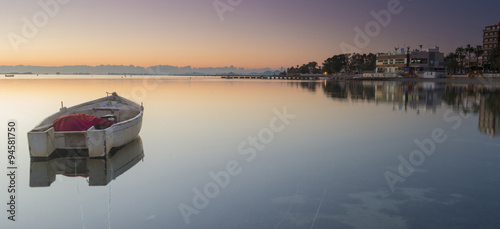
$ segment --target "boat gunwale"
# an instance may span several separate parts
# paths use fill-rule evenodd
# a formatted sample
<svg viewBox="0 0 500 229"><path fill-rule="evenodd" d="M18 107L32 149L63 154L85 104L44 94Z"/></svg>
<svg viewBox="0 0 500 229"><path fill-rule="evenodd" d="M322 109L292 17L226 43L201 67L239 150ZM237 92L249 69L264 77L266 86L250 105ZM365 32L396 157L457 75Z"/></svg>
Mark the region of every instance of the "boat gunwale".
<svg viewBox="0 0 500 229"><path fill-rule="evenodd" d="M31 130L28 132L47 132L51 127L44 130L35 130L38 128L42 127L44 122L48 119L54 116L57 117L61 117L62 114L66 112L87 106L89 106L96 103L115 100L117 98L123 101L127 105L133 108L139 108L139 113L135 116L129 119L116 123L109 127L102 130L105 130L114 126L120 126L127 123L131 122L138 118L138 117L143 115L143 110L144 110L143 106L135 102L125 98L116 94L117 95L113 95L104 97L89 101L69 107L64 107L59 111L49 116L44 119ZM83 131L59 131L56 133L74 133L81 132L83 133L89 131L87 130ZM44 124L47 125L49 124Z"/></svg>

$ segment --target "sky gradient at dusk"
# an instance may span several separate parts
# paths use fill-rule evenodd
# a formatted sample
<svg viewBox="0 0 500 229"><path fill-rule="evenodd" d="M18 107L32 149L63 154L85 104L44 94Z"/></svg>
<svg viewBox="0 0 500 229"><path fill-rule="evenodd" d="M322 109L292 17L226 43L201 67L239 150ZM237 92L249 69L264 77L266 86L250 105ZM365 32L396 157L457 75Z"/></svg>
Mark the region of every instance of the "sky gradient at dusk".
<svg viewBox="0 0 500 229"><path fill-rule="evenodd" d="M149 66L161 64L168 65L202 67L219 67L232 65L247 68L258 68L269 67L277 69L313 61L321 63L328 57L341 53L340 43L354 44L355 26L363 29L367 23L374 20L370 12L387 9L389 0L364 1L358 0L242 0L241 4L232 6L233 10L224 12L222 21L211 0L185 0L181 1L159 0L93 0L79 1L73 0L59 6L47 19L30 38L23 35L24 18L33 21L33 16L38 15L38 20L44 22L40 12L44 12L38 1L19 0L4 2L0 16L0 65L37 65L46 66L107 64ZM450 52L458 46L467 44L478 45L482 40L482 28L500 21L498 14L500 2L492 0L464 1L401 0L402 13L393 16L387 27L382 27L379 34L371 38L368 46L360 49L363 52L383 52L410 45L416 49L421 43L424 48L437 45L445 52ZM26 40L17 45L17 53L12 42L13 33ZM230 6L227 0L221 0L225 5ZM40 2L54 2L57 0L43 0Z"/></svg>

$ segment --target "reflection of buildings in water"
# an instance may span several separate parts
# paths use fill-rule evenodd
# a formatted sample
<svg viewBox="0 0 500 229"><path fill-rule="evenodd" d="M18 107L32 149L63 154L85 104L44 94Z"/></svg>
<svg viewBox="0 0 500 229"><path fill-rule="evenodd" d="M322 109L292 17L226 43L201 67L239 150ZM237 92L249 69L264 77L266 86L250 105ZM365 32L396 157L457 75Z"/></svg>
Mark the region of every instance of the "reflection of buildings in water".
<svg viewBox="0 0 500 229"><path fill-rule="evenodd" d="M498 89L486 89L481 86L467 85L449 85L445 87L438 87L438 84L434 82L412 83L396 82L372 81L325 81L323 85L324 92L329 98L352 101L362 100L367 101L374 101L376 105L383 103L392 106L392 110L403 110L412 109L418 112L422 110L436 112L441 106L443 102L458 112L479 114L479 131L493 137L500 136L498 132L500 128L500 95Z"/></svg>
<svg viewBox="0 0 500 229"><path fill-rule="evenodd" d="M391 106L393 110L406 110L410 109L419 111L432 111L434 114L442 106L443 102L458 112L469 113L478 113L481 95L482 92L490 95L487 100L487 103L495 103L488 107L500 107L500 97L498 89L487 89L482 86L449 84L450 85L443 85L436 82L410 82L388 81L325 81L316 85L321 85L326 96L336 100L346 100L350 102L363 101L373 102L377 105L381 103ZM309 88L312 84L302 84L294 83L298 88L299 84L302 88ZM496 115L500 112L494 112Z"/></svg>
<svg viewBox="0 0 500 229"><path fill-rule="evenodd" d="M405 100L405 93L404 93L402 88L394 83L382 83L374 85L375 95L375 102L378 106L379 103L385 103L391 105L393 109L397 109L401 107Z"/></svg>
<svg viewBox="0 0 500 229"><path fill-rule="evenodd" d="M487 104L485 96L480 99L479 112L479 122L478 127L481 133L484 133L490 135L491 137L495 137L500 136L498 132L500 128L500 115L495 115L493 111L490 110Z"/></svg>
<svg viewBox="0 0 500 229"><path fill-rule="evenodd" d="M393 110L408 110L408 108L418 110L430 110L434 112L441 106L443 99L443 94L442 90L437 88L437 84L433 82L420 84L412 83L391 82L375 81L325 81L323 86L324 92L327 96L336 99L347 99L351 101L364 100L369 101L373 101L377 104L381 103L385 103L392 106Z"/></svg>
<svg viewBox="0 0 500 229"><path fill-rule="evenodd" d="M445 90L445 101L447 105L452 106L455 110L466 113L477 113L479 108L480 100L481 96L478 92L479 88L469 85L455 85L452 87L447 87Z"/></svg>
<svg viewBox="0 0 500 229"><path fill-rule="evenodd" d="M402 85L392 82L394 83L388 83L375 85L375 96L377 104L381 102L392 105L394 110L407 110L408 108L420 111L421 110L429 110L435 113L439 107L441 107L443 96L442 90L438 90L435 83L411 84Z"/></svg>
<svg viewBox="0 0 500 229"><path fill-rule="evenodd" d="M112 149L109 158L96 158L96 159L85 157L62 157L52 158L48 160L43 160L35 158L31 158L30 173L30 187L49 187L55 180L57 175L62 175L70 177L86 177L90 186L104 186L131 168L144 158L144 154L142 141L140 137L120 148Z"/></svg>

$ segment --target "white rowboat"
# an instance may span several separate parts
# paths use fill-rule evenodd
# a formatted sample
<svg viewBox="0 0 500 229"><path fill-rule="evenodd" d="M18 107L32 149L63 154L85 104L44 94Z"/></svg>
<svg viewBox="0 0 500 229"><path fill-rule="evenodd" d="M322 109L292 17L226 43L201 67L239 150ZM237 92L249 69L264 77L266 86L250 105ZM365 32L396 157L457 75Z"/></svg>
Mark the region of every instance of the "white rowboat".
<svg viewBox="0 0 500 229"><path fill-rule="evenodd" d="M33 157L49 157L55 149L88 149L88 157L106 157L112 148L122 146L137 138L142 125L143 111L143 106L113 93L111 95L68 108L62 107L60 111L46 118L32 130L28 134L28 139L30 154ZM86 114L99 117L112 115L116 117L116 123L104 129L98 129L92 127L85 131L67 131L59 132L54 130L53 123L57 118L72 114Z"/></svg>

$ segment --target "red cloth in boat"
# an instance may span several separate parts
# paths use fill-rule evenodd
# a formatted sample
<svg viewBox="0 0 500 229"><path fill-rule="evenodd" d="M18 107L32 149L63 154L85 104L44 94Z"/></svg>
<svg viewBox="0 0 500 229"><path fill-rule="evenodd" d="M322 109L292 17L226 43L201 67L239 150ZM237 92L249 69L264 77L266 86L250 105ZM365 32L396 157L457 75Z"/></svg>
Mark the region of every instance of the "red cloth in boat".
<svg viewBox="0 0 500 229"><path fill-rule="evenodd" d="M105 119L95 116L86 114L72 114L57 118L53 123L55 131L87 131L90 127L100 125L110 126L114 124L114 122L109 121Z"/></svg>

